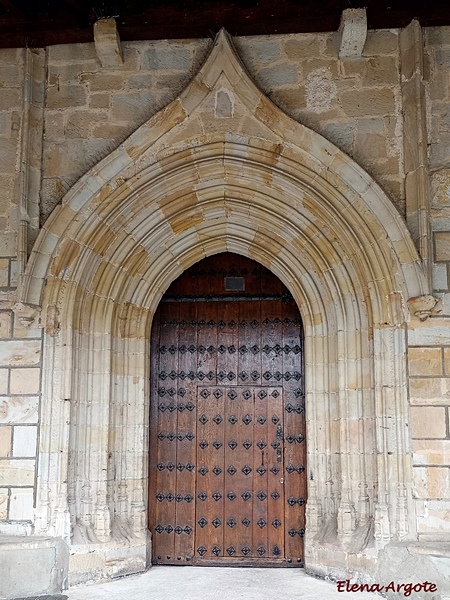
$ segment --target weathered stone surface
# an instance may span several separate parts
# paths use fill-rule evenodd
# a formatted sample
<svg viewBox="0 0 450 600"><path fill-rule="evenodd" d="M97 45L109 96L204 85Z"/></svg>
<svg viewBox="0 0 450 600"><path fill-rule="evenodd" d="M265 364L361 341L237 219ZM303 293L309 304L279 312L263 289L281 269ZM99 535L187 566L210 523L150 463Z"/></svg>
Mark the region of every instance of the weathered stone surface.
<svg viewBox="0 0 450 600"><path fill-rule="evenodd" d="M170 48L164 50L160 49L155 46L148 48L144 53L142 61L143 68L147 70L178 70L182 71L190 69L192 62L192 54L190 50L184 47L178 47L174 45Z"/></svg>
<svg viewBox="0 0 450 600"><path fill-rule="evenodd" d="M12 313L9 311L5 312L0 312L0 338L5 339L11 337L12 329Z"/></svg>
<svg viewBox="0 0 450 600"><path fill-rule="evenodd" d="M413 440L413 451L414 453L413 458L414 464L423 466L428 465L450 465L450 440Z"/></svg>
<svg viewBox="0 0 450 600"><path fill-rule="evenodd" d="M35 460L0 460L0 486L10 485L11 486L34 486L35 464Z"/></svg>
<svg viewBox="0 0 450 600"><path fill-rule="evenodd" d="M39 398L36 396L10 396L8 397L0 397L0 424L29 423L37 423L38 419L38 410Z"/></svg>
<svg viewBox="0 0 450 600"><path fill-rule="evenodd" d="M408 352L409 370L410 375L415 376L426 375L424 376L438 375L442 375L442 352L440 348L429 348L409 348Z"/></svg>
<svg viewBox="0 0 450 600"><path fill-rule="evenodd" d="M94 25L94 36L95 48L98 56L103 67L112 67L123 64L120 39L117 29L116 19L112 18L98 20Z"/></svg>
<svg viewBox="0 0 450 600"><path fill-rule="evenodd" d="M69 556L68 545L60 538L25 537L1 536L0 541L0 551L2 555L2 561L0 567L0 594L3 598L10 599L23 597L51 595L61 592L66 581L68 568ZM33 577L24 577L23 573L33 573Z"/></svg>
<svg viewBox="0 0 450 600"><path fill-rule="evenodd" d="M446 413L444 407L420 406L413 406L411 409L411 418L412 434L413 438L444 438L447 436L446 423Z"/></svg>
<svg viewBox="0 0 450 600"><path fill-rule="evenodd" d="M435 240L435 255L436 261L450 261L450 232L437 232L434 234Z"/></svg>
<svg viewBox="0 0 450 600"><path fill-rule="evenodd" d="M34 500L34 492L33 488L11 488L9 506L9 519L13 521L32 521L34 516L33 504Z"/></svg>
<svg viewBox="0 0 450 600"><path fill-rule="evenodd" d="M9 489L5 488L4 489L0 489L0 520L5 520L8 518L8 514L9 492L10 494Z"/></svg>
<svg viewBox="0 0 450 600"><path fill-rule="evenodd" d="M359 58L362 54L367 34L367 22L366 9L357 9L349 8L343 10L338 32L339 58Z"/></svg>
<svg viewBox="0 0 450 600"><path fill-rule="evenodd" d="M0 366L30 366L38 364L40 360L41 344L40 340L30 340L25 344L19 341L12 340L2 342L0 349Z"/></svg>
<svg viewBox="0 0 450 600"><path fill-rule="evenodd" d="M11 455L12 427L4 426L0 428L0 457L10 457Z"/></svg>
<svg viewBox="0 0 450 600"><path fill-rule="evenodd" d="M10 380L10 390L11 394L34 394L39 392L40 382L40 368L15 368L11 369Z"/></svg>
<svg viewBox="0 0 450 600"><path fill-rule="evenodd" d="M47 95L47 106L50 108L62 108L77 107L86 105L87 99L86 89L80 85L67 85L59 87L54 86L48 88Z"/></svg>
<svg viewBox="0 0 450 600"><path fill-rule="evenodd" d="M8 391L9 373L9 369L3 368L2 370L0 367L0 394L7 394L9 390Z"/></svg>
<svg viewBox="0 0 450 600"><path fill-rule="evenodd" d="M448 466L436 467L414 467L415 481L415 487L417 496L422 499L435 499L448 498L450 494L450 469Z"/></svg>
<svg viewBox="0 0 450 600"><path fill-rule="evenodd" d="M427 581L436 584L436 592L433 592L437 600L445 600L450 590L450 575L449 542L434 543L418 542L399 542L387 545L380 554L379 562L376 577L377 581L388 583L393 581L395 585L408 582L414 583ZM430 596L430 592L426 593L422 592L412 592L411 597L424 598ZM396 591L386 593L388 598L396 599L403 596L403 589L399 595ZM401 582L398 575L401 574Z"/></svg>
<svg viewBox="0 0 450 600"><path fill-rule="evenodd" d="M15 426L14 429L13 451L12 456L21 458L26 457L35 457L37 448L36 446L37 440L37 426Z"/></svg>
<svg viewBox="0 0 450 600"><path fill-rule="evenodd" d="M372 114L377 113L382 115L386 115L395 113L395 101L392 89L386 87L379 89L375 88L372 90L362 90L356 95L354 91L344 92L341 96L341 105L343 109L348 116L362 116L366 115L369 106Z"/></svg>

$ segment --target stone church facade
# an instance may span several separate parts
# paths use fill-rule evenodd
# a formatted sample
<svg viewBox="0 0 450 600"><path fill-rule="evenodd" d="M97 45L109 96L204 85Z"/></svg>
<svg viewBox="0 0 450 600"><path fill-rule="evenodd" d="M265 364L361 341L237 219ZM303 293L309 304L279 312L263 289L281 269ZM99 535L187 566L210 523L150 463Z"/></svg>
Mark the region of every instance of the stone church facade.
<svg viewBox="0 0 450 600"><path fill-rule="evenodd" d="M450 520L450 300L448 264L450 259L450 27L422 28L415 20L405 29L369 31L356 51L345 52L343 32L234 38L221 31L216 39L119 43L112 23L98 29L96 44L57 45L41 49L0 49L0 184L0 548L5 561L2 596L12 597L140 572L149 567L152 539L148 529L149 422L152 318L168 286L197 261L221 252L232 252L257 261L280 279L297 303L304 325L307 492L304 564L309 573L372 582L427 580L437 584L442 598L449 592ZM29 590L12 574L16 564L41 566Z"/></svg>

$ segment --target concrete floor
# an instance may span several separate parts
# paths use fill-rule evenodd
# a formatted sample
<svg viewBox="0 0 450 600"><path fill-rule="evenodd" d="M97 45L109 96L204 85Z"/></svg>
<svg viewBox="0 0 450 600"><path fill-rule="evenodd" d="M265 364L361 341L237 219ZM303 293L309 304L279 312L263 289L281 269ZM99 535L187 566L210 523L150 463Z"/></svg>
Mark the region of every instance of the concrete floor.
<svg viewBox="0 0 450 600"><path fill-rule="evenodd" d="M336 584L308 576L303 569L268 568L264 569L248 568L154 566L146 573L103 584L74 588L65 593L70 600L351 600L376 600L382 598L378 594L363 592L354 593L338 592Z"/></svg>

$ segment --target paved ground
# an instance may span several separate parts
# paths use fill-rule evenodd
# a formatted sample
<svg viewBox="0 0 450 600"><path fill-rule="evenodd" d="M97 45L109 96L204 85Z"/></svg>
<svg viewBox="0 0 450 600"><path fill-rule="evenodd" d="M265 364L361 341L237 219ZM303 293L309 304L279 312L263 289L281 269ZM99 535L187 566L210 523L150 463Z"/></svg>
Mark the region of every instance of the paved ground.
<svg viewBox="0 0 450 600"><path fill-rule="evenodd" d="M114 582L71 589L65 593L70 600L351 600L382 600L378 594L363 592L354 593L338 592L336 584L316 579L308 575L301 569L284 569L274 568L260 569L250 568L154 566L145 574L125 578Z"/></svg>

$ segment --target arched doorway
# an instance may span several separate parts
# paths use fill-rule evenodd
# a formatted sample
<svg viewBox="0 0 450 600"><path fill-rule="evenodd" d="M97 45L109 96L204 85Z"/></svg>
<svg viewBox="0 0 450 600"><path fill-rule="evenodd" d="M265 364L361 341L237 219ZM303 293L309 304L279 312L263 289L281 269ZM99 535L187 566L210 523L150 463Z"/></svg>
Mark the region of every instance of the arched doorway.
<svg viewBox="0 0 450 600"><path fill-rule="evenodd" d="M251 259L227 252L204 259L189 269L170 286L156 313L152 333L150 456L149 521L153 536L153 563L161 564L234 564L303 566L303 537L305 528L306 474L303 356L303 335L299 311L287 288L267 269Z"/></svg>

